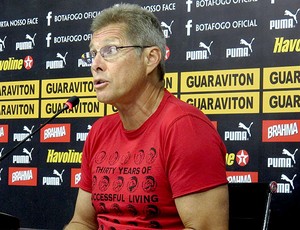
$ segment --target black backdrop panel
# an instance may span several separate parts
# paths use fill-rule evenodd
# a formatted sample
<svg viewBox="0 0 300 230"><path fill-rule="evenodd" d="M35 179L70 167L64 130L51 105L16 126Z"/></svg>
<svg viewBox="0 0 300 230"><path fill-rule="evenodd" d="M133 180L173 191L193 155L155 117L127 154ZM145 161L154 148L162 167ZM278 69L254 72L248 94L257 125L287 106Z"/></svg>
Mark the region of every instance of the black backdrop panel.
<svg viewBox="0 0 300 230"><path fill-rule="evenodd" d="M178 1L163 0L135 1L126 1L139 4L143 7L154 12L160 20L167 42L169 53L167 60L166 88L183 100L203 110L215 124L227 147L227 155L226 159L229 182L246 182L251 183L277 181L279 190L273 197L269 230L287 228L298 222L296 214L300 212L299 179L299 131L300 119L299 114L300 38L299 31L300 25L299 2L291 0L198 0ZM89 29L92 19L105 8L119 2L94 0L84 1L72 0L68 1L4 0L0 2L1 13L0 18L0 152L2 156L54 114L70 96L77 95L81 101L74 111L61 113L51 124L31 138L0 163L0 211L20 217L22 227L30 228L61 229L71 218L74 208L80 174L80 163L83 145L90 127L97 118L116 111L110 106L102 105L97 102L90 85L91 77L89 68L80 59L81 54L87 50L91 35ZM67 84L66 88L61 86Z"/></svg>

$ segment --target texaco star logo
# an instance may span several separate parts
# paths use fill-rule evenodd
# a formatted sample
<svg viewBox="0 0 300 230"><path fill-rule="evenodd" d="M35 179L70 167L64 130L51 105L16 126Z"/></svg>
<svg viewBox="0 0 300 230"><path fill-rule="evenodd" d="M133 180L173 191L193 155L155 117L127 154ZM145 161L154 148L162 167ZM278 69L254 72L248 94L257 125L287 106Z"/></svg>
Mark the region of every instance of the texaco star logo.
<svg viewBox="0 0 300 230"><path fill-rule="evenodd" d="M25 69L27 69L28 70L32 68L33 64L33 58L30 56L26 56L24 59L24 65Z"/></svg>
<svg viewBox="0 0 300 230"><path fill-rule="evenodd" d="M170 56L170 50L168 46L166 46L166 49L165 60L168 60Z"/></svg>

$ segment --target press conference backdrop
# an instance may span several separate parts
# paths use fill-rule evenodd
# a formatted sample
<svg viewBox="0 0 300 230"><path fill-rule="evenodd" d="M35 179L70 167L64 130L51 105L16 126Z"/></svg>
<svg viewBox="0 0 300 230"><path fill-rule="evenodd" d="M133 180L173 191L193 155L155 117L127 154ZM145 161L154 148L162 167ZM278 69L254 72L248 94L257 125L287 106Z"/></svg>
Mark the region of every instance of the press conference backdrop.
<svg viewBox="0 0 300 230"><path fill-rule="evenodd" d="M247 183L277 181L278 185L277 194L273 196L270 229L281 229L297 222L296 214L300 211L299 141L300 111L300 2L292 0L152 0L136 0L127 2L136 3L156 14L159 19L167 41L166 68L165 87L182 100L199 108L213 121L227 147L226 163L229 182ZM0 154L6 153L62 108L67 99L75 95L80 98L80 104L73 110L64 112L0 163L0 211L20 217L22 227L50 229L61 229L72 216L80 177L80 167L83 144L91 126L96 119L115 112L115 108L97 102L91 80L90 67L80 60L81 53L87 51L91 35L89 28L93 18L105 8L112 5L118 1L80 0L59 1L55 0L1 0L0 8Z"/></svg>

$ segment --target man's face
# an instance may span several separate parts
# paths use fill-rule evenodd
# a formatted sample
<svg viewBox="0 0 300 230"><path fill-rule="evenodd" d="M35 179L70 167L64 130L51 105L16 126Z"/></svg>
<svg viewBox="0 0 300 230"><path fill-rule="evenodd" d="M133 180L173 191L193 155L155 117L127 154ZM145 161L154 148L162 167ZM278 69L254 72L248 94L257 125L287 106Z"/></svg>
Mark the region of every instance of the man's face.
<svg viewBox="0 0 300 230"><path fill-rule="evenodd" d="M136 48L132 48L118 49L116 53L108 57L102 57L100 52L98 52L91 66L91 70L93 77L97 98L99 101L107 104L111 104L115 106L129 104L136 100L138 94L143 91L146 86L146 67L144 53L140 55L136 52ZM90 46L90 50L99 51L101 48L108 46L117 46L144 45L142 44L132 44L126 39L124 31L125 31L125 24L112 24L97 31L93 34Z"/></svg>

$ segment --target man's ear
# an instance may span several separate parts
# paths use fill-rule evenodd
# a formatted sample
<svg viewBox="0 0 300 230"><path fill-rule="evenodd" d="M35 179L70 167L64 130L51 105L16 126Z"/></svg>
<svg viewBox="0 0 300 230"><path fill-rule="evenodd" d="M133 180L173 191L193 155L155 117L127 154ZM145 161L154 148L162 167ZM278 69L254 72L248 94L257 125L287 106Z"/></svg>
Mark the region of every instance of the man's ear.
<svg viewBox="0 0 300 230"><path fill-rule="evenodd" d="M152 47L146 48L146 54L145 59L146 57L147 72L148 74L152 72L159 64L161 60L162 56L160 49L156 46L154 46Z"/></svg>

